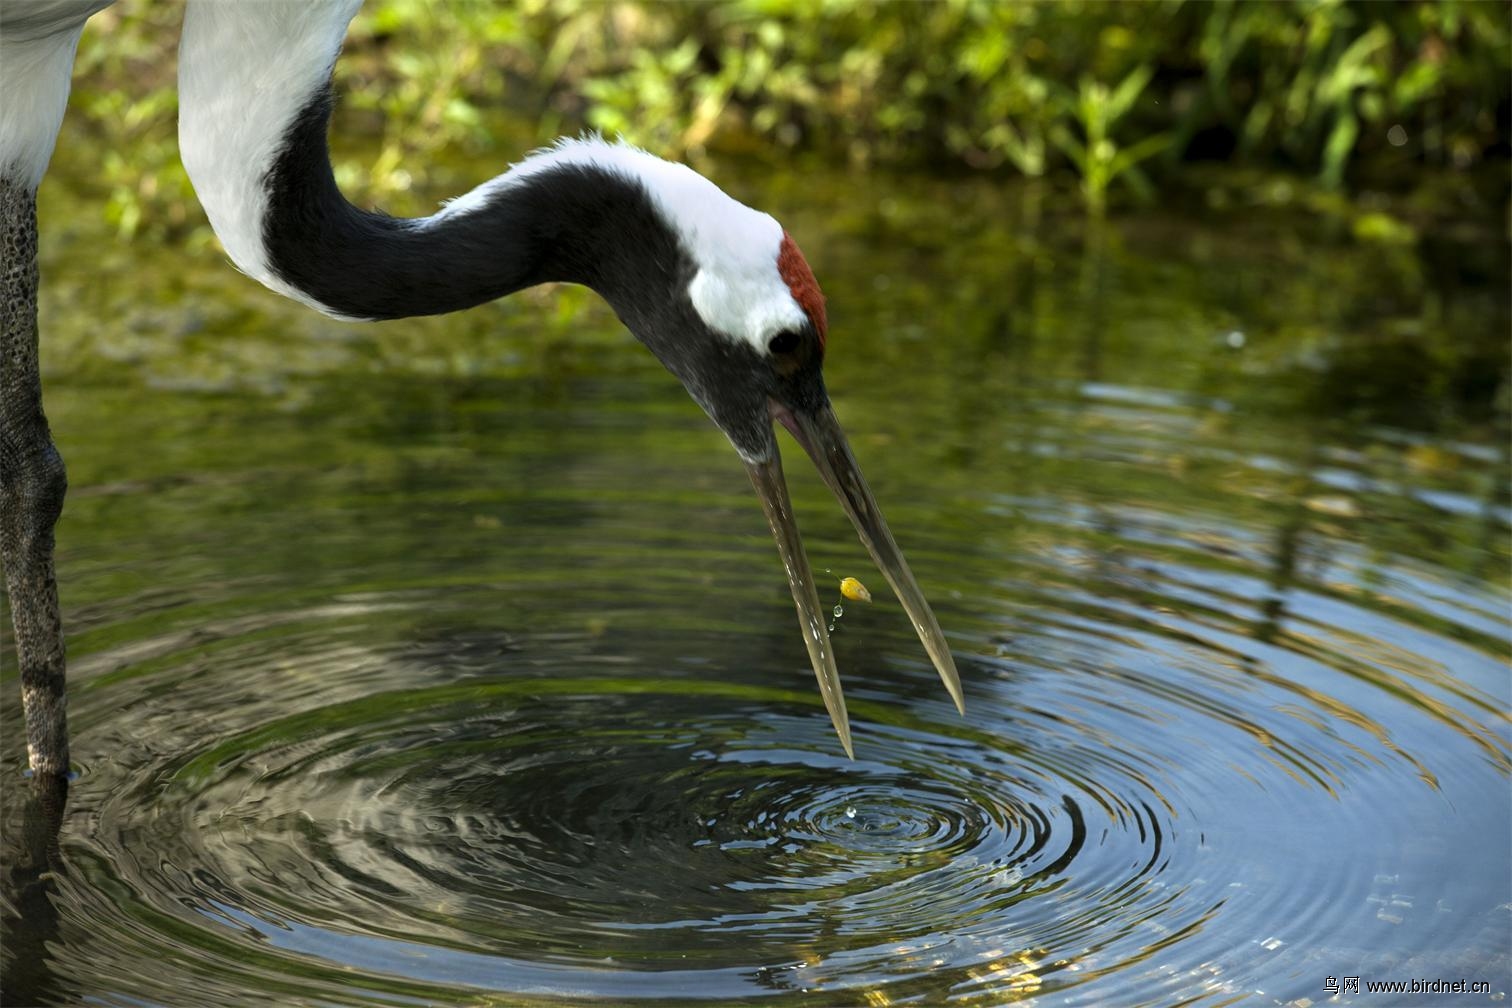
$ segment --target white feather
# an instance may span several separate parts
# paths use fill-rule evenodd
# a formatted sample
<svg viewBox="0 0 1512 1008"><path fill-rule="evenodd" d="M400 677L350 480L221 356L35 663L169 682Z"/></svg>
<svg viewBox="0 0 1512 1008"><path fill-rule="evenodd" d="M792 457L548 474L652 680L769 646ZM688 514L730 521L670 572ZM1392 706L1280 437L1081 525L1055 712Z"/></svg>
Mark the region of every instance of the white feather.
<svg viewBox="0 0 1512 1008"><path fill-rule="evenodd" d="M182 159L218 238L237 267L269 288L335 317L342 317L275 275L268 261L262 232L267 200L266 175L294 118L329 77L347 27L362 1L298 2L195 0L187 7L179 60L180 104L179 136Z"/></svg>
<svg viewBox="0 0 1512 1008"><path fill-rule="evenodd" d="M86 19L108 4L110 0L7 0L0 8L0 176L33 191L41 181L53 152L69 94L73 61Z"/></svg>
<svg viewBox="0 0 1512 1008"><path fill-rule="evenodd" d="M587 165L637 181L649 193L654 205L699 268L688 289L692 304L710 328L732 340L748 343L763 353L770 336L784 329L802 326L807 319L776 269L783 228L773 217L738 202L691 168L661 159L639 148L623 143L609 143L596 136L578 139L564 139L524 160L505 173L448 203L433 219L475 211L485 205L491 195L543 171L563 165Z"/></svg>
<svg viewBox="0 0 1512 1008"><path fill-rule="evenodd" d="M268 262L262 231L267 199L266 174L293 119L330 74L348 24L361 0L297 3L192 1L187 10L180 60L180 141L184 163L216 232L236 266L270 288L334 316L330 309L278 278ZM590 138L561 140L446 205L417 227L480 210L493 194L554 167L571 164L590 165L638 181L699 269L687 290L694 307L713 331L763 350L772 333L803 324L805 317L775 267L783 232L774 218L739 203L693 170L625 144Z"/></svg>

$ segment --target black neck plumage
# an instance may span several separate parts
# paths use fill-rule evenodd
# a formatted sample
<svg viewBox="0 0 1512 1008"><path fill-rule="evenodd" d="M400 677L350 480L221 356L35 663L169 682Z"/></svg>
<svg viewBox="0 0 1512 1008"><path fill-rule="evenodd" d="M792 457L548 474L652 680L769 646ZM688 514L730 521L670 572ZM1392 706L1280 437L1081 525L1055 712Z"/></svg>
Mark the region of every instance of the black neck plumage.
<svg viewBox="0 0 1512 1008"><path fill-rule="evenodd" d="M545 281L574 282L596 289L634 330L642 313L673 298L691 276L691 263L640 183L622 173L591 164L561 164L490 188L477 206L420 219L395 218L355 208L339 191L332 172L326 138L333 100L328 84L317 92L294 119L266 177L267 204L262 233L270 264L280 278L336 313L352 318L385 319L444 313L477 305Z"/></svg>

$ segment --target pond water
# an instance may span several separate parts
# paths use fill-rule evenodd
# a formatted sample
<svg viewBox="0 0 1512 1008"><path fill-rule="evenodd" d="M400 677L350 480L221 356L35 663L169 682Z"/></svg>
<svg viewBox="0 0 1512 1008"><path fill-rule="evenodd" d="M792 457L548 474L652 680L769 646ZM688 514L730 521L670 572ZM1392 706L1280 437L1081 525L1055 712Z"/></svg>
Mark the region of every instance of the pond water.
<svg viewBox="0 0 1512 1008"><path fill-rule="evenodd" d="M1399 1003L1348 982L1465 980L1479 989L1431 1003L1496 1003L1512 988L1506 248L1503 236L1446 228L1416 243L1373 242L1357 217L1264 206L1139 212L1090 226L1061 195L985 184L799 178L732 189L779 212L814 262L831 300L829 382L842 423L953 646L969 707L957 715L901 611L805 459L786 441L789 479L812 562L837 603L839 577L860 576L876 601L846 604L835 639L853 719L857 759L844 758L814 685L780 566L742 466L672 379L580 291L539 292L455 317L366 327L326 322L265 293L205 252L117 245L53 182L44 276L50 410L73 484L60 534L76 769L51 872L30 865L15 668L4 668L5 982L12 1002L127 1005L442 1004L1101 1005Z"/></svg>

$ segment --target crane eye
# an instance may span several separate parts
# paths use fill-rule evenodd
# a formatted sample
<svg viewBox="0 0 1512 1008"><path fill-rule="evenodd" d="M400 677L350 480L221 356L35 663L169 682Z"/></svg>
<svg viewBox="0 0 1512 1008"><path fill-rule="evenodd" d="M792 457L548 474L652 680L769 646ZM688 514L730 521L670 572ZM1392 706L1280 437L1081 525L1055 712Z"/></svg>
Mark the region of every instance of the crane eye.
<svg viewBox="0 0 1512 1008"><path fill-rule="evenodd" d="M768 346L770 351L775 354L784 354L792 352L798 347L800 340L799 335L791 331L782 331L771 337Z"/></svg>

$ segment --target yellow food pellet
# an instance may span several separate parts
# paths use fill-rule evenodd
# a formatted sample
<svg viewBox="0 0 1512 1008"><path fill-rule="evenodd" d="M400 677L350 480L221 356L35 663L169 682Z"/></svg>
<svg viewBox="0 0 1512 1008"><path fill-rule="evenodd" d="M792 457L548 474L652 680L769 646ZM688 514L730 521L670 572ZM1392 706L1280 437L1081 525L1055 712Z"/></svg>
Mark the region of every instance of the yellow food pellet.
<svg viewBox="0 0 1512 1008"><path fill-rule="evenodd" d="M845 598L855 601L871 601L871 594L859 580L851 577L846 577L841 581L840 588L842 594Z"/></svg>

